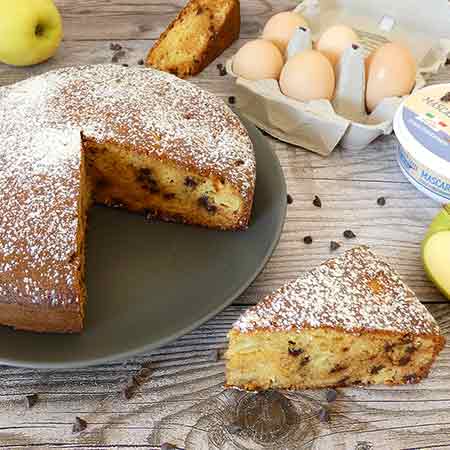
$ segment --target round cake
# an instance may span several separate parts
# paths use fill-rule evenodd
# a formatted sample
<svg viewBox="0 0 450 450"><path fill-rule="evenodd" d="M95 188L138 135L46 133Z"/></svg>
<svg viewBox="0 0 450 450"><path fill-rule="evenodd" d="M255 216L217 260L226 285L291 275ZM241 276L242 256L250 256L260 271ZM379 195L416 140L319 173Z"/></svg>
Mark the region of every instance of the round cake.
<svg viewBox="0 0 450 450"><path fill-rule="evenodd" d="M221 100L189 83L166 73L144 68L127 68L115 65L100 65L61 69L0 89L0 280L0 324L40 332L80 332L83 327L85 295L84 276L84 247L87 211L92 202L121 207L161 219L227 230L238 230L247 228L251 212L255 183L255 156L249 136L238 118Z"/></svg>

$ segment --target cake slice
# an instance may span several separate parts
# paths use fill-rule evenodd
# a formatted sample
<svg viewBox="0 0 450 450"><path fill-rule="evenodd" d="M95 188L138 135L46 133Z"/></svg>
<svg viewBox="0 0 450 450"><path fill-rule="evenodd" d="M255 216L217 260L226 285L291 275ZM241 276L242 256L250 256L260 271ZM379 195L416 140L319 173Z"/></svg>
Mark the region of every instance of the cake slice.
<svg viewBox="0 0 450 450"><path fill-rule="evenodd" d="M358 247L346 252L342 256L328 261L294 281L288 283L245 312L234 325L229 334L229 346L226 356L226 386L243 388L248 390L321 388L354 385L415 383L426 377L432 364L446 342L435 320L414 294L391 267L366 247Z"/></svg>
<svg viewBox="0 0 450 450"><path fill-rule="evenodd" d="M240 5L239 0L190 0L174 20L162 34L148 54L146 64L160 70L169 72L181 78L198 74L238 38L240 30Z"/></svg>

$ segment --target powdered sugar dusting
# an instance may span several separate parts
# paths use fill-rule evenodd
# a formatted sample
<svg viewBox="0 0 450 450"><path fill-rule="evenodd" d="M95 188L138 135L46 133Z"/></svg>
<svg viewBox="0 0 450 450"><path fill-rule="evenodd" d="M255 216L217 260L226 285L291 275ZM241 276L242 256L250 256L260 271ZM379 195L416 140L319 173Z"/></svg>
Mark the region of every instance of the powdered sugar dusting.
<svg viewBox="0 0 450 450"><path fill-rule="evenodd" d="M362 330L381 330L410 333L439 334L439 328L433 317L391 267L366 247L358 247L348 251L342 256L328 261L294 281L288 283L255 306L248 309L234 325L234 329L243 332L249 332L262 329L271 330L289 330L294 328L299 330L305 327L336 327L351 332L358 332Z"/></svg>
<svg viewBox="0 0 450 450"><path fill-rule="evenodd" d="M170 75L149 69L124 67L115 65L102 65L61 69L0 89L0 135L2 143L0 152L0 301L29 302L51 305L60 305L79 302L74 285L78 262L72 259L76 247L82 142L82 136L100 143L107 142L125 145L132 151L142 152L170 160L187 167L194 166L200 173L220 175L245 197L252 197L254 188L255 162L251 141L239 120L224 103L212 95Z"/></svg>

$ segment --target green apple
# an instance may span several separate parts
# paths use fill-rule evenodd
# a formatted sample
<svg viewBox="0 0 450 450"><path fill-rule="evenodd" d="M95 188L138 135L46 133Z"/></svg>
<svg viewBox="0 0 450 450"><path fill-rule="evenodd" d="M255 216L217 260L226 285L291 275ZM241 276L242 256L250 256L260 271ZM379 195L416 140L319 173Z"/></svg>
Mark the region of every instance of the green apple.
<svg viewBox="0 0 450 450"><path fill-rule="evenodd" d="M447 298L450 299L450 205L447 205L434 219L429 228L425 238L422 244L422 257L425 269L429 277Z"/></svg>
<svg viewBox="0 0 450 450"><path fill-rule="evenodd" d="M0 61L10 65L21 66L33 65L47 60L54 55L62 40L62 23L60 14L52 0L0 0Z"/></svg>

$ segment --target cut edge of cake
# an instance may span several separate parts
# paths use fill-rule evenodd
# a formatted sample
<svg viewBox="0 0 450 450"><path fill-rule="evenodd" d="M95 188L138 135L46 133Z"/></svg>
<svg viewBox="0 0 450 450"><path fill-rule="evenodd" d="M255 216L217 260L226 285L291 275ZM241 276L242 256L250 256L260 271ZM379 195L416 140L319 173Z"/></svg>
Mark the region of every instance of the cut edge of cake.
<svg viewBox="0 0 450 450"><path fill-rule="evenodd" d="M234 325L229 334L229 345L226 355L226 386L249 390L318 388L378 384L403 384L416 383L428 375L432 365L445 343L436 321L389 265L366 247L358 247L348 251L342 256L328 261L294 281L289 282L255 306L248 309Z"/></svg>
<svg viewBox="0 0 450 450"><path fill-rule="evenodd" d="M215 59L239 37L240 27L240 5L239 0L221 0L213 2L209 0L190 0L170 24L150 50L147 57L146 65L171 73L181 78L195 75L199 73Z"/></svg>

